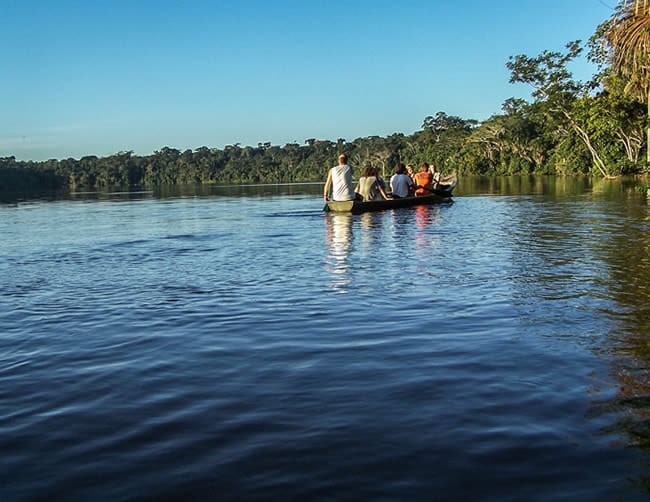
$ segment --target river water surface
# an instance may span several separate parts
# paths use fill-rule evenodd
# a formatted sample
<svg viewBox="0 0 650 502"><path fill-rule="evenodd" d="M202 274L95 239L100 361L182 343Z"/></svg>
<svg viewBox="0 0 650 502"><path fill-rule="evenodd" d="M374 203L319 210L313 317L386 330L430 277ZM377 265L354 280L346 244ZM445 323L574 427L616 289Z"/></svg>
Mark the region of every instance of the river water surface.
<svg viewBox="0 0 650 502"><path fill-rule="evenodd" d="M645 192L623 182L531 178L462 179L452 203L353 216L322 213L322 185L223 187L145 192L76 194L61 198L6 202L0 206L0 500L264 499L431 500L643 500L650 490L650 208Z"/></svg>

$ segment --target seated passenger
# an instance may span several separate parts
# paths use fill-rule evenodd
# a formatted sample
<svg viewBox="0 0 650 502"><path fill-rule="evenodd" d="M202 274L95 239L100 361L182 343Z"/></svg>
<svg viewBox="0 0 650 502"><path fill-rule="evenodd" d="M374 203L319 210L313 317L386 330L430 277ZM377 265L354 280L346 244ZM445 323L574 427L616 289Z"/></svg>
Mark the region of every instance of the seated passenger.
<svg viewBox="0 0 650 502"><path fill-rule="evenodd" d="M386 189L386 184L384 179L380 176L379 169L378 167L374 167L373 170L373 174L377 179L378 184L379 184L384 191L385 193Z"/></svg>
<svg viewBox="0 0 650 502"><path fill-rule="evenodd" d="M361 176L358 181L355 191L362 196L363 201L380 200L388 198L375 173L375 169L372 167L366 167L363 171Z"/></svg>
<svg viewBox="0 0 650 502"><path fill-rule="evenodd" d="M356 195L353 189L352 180L351 168L347 163L347 157L344 153L338 156L339 163L328 171L328 175L324 187L324 199L327 203L330 199L330 190L333 201L347 201L356 199Z"/></svg>
<svg viewBox="0 0 650 502"><path fill-rule="evenodd" d="M436 163L432 162L429 167L429 171L433 178L432 179L432 188L436 188L441 181L441 173L436 169L435 164Z"/></svg>
<svg viewBox="0 0 650 502"><path fill-rule="evenodd" d="M407 164L406 167L406 174L413 180L415 175L414 168L412 164Z"/></svg>
<svg viewBox="0 0 650 502"><path fill-rule="evenodd" d="M412 193L414 186L412 179L407 174L404 165L400 163L397 163L394 169L395 174L391 177L390 182L393 198L400 198L407 197Z"/></svg>
<svg viewBox="0 0 650 502"><path fill-rule="evenodd" d="M428 163L424 162L419 166L419 172L415 176L415 188L416 186L415 195L420 196L427 195L433 193L433 175L429 172L429 168Z"/></svg>

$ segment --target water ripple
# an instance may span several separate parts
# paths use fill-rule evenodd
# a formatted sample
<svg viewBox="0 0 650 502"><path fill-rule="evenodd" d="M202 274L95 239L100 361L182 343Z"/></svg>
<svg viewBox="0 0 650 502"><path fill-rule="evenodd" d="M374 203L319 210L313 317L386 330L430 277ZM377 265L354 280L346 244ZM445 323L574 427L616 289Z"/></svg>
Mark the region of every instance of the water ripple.
<svg viewBox="0 0 650 502"><path fill-rule="evenodd" d="M641 500L648 458L648 360L650 252L644 208L591 196L536 195L458 197L453 204L354 216L315 212L319 196L234 198L220 197L43 203L1 207L0 231L12 237L1 250L0 345L0 447L6 469L0 476L2 500L173 498L259 499L264 498L551 500L564 498Z"/></svg>

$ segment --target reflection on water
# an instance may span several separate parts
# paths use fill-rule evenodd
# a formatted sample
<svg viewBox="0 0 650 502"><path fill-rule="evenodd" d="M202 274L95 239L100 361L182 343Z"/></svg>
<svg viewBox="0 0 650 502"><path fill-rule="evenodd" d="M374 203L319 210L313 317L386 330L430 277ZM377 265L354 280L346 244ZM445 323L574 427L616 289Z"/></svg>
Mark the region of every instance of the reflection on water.
<svg viewBox="0 0 650 502"><path fill-rule="evenodd" d="M351 280L351 273L348 258L352 242L352 224L353 216L350 214L343 214L329 213L325 216L326 232L326 239L328 247L328 251L327 258L325 262L325 269L331 276L331 287L341 293L346 293Z"/></svg>
<svg viewBox="0 0 650 502"><path fill-rule="evenodd" d="M418 230L424 230L428 226L430 222L429 218L431 213L431 206L425 205L415 206L415 223Z"/></svg>
<svg viewBox="0 0 650 502"><path fill-rule="evenodd" d="M601 284L601 295L615 299L614 308L603 309L602 315L615 319L617 327L611 334L611 340L617 355L612 370L618 384L618 391L615 400L601 403L600 412L625 411L616 424L616 429L624 431L631 444L650 450L650 226L648 222L650 211L647 203L639 203L640 195L635 193L633 198L628 195L626 203L610 204L609 221L601 221L598 229L607 229L597 253L609 266L609 275ZM644 491L650 492L650 475L640 476L637 481ZM607 190L611 193L617 193L620 201L620 191ZM606 184L604 189L610 189L611 185Z"/></svg>
<svg viewBox="0 0 650 502"><path fill-rule="evenodd" d="M433 250L440 244L440 235L435 227L438 225L440 217L440 206L430 206L424 205L415 207L415 224L417 231L415 238L415 252L417 256L422 256L431 255Z"/></svg>
<svg viewBox="0 0 650 502"><path fill-rule="evenodd" d="M358 215L360 231L359 234L360 246L360 250L364 256L368 256L374 259L380 259L376 251L381 248L383 217L382 212L369 212Z"/></svg>

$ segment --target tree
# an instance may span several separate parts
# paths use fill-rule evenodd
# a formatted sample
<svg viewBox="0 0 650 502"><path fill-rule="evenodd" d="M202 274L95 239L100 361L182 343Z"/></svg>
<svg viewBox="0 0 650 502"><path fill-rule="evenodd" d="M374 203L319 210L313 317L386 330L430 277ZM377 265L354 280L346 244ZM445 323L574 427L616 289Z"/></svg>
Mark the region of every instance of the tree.
<svg viewBox="0 0 650 502"><path fill-rule="evenodd" d="M573 108L578 98L587 95L592 86L573 80L571 72L567 68L568 63L575 59L582 51L580 41L572 41L566 45L567 53L544 51L537 57L531 57L524 55L511 56L506 65L511 72L510 82L526 83L533 87L533 97L540 102L545 102L551 119L560 121L559 126L566 125L566 130L575 132L589 151L595 166L605 178L609 176L609 171L592 140L592 137L585 125L579 119Z"/></svg>
<svg viewBox="0 0 650 502"><path fill-rule="evenodd" d="M508 98L501 107L506 114L494 115L482 123L480 127L474 129L467 140L467 146L473 145L466 153L480 153L483 158L480 163L499 174L514 174L531 173L540 170L547 156L550 145L543 131L543 123L537 116L536 111L537 105L531 105L520 99ZM476 160L472 163L477 164Z"/></svg>
<svg viewBox="0 0 650 502"><path fill-rule="evenodd" d="M440 141L442 135L445 131L457 129L462 130L469 130L471 126L476 125L476 121L470 120L466 120L456 116L448 116L444 111L439 111L433 116L429 116L425 117L422 128L431 130L436 138L436 142Z"/></svg>
<svg viewBox="0 0 650 502"><path fill-rule="evenodd" d="M591 113L599 125L597 129L604 132L607 136L607 140L616 139L615 143L622 147L629 165L638 165L640 153L644 140L644 130L645 122L643 105L638 101L626 98L625 91L625 82L617 74L611 74L604 81L604 90L597 96L596 105L592 109ZM616 156L619 164L621 155L617 152Z"/></svg>
<svg viewBox="0 0 650 502"><path fill-rule="evenodd" d="M618 4L612 17L601 25L596 34L605 46L607 58L613 70L628 81L626 88L628 93L647 105L648 124L646 131L646 141L647 159L650 164L650 0L621 0Z"/></svg>

